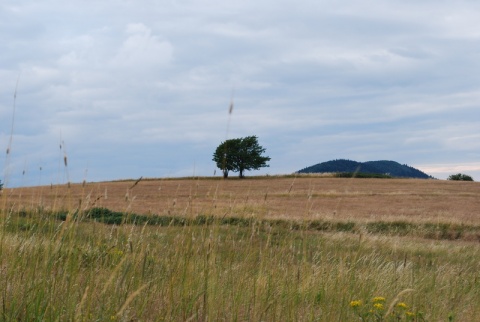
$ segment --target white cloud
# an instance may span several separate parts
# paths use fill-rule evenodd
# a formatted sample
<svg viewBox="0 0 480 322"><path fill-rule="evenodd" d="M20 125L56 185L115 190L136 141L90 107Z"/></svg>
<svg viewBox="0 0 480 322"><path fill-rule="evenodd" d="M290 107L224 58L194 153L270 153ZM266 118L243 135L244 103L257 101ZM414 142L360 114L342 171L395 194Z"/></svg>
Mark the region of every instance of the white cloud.
<svg viewBox="0 0 480 322"><path fill-rule="evenodd" d="M480 163L451 163L449 164L432 164L418 165L417 168L424 172L429 174L439 179L447 179L450 175L454 174L461 173L469 175L476 181L480 180Z"/></svg>
<svg viewBox="0 0 480 322"><path fill-rule="evenodd" d="M152 35L152 31L142 23L136 23L132 24L128 24L126 28L126 36L127 36L118 52L112 60L112 64L113 68L124 68L134 70L156 69L167 65L173 60L173 47L171 43L156 36Z"/></svg>

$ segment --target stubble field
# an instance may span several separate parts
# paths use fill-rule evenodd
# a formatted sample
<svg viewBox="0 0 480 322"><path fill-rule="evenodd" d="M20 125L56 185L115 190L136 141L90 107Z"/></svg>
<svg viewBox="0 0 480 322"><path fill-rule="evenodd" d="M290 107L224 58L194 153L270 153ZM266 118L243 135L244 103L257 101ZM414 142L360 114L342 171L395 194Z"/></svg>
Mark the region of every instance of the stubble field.
<svg viewBox="0 0 480 322"><path fill-rule="evenodd" d="M308 220L313 219L326 219L362 221L384 220L389 221L435 222L458 223L480 225L480 184L473 182L457 182L441 180L389 179L356 179L306 176L304 177L264 177L241 180L235 178L224 180L210 178L142 180L137 182L133 180L52 186L13 189L6 193L9 207L26 208L42 207L55 210L76 208L105 207L112 210L139 213L143 214L189 216L201 214L220 216L254 216L259 218Z"/></svg>
<svg viewBox="0 0 480 322"><path fill-rule="evenodd" d="M346 179L326 177L300 177L288 176L222 180L210 178L129 180L105 183L91 183L11 189L2 191L1 275L0 282L3 320L154 321L246 321L330 321L477 321L480 315L480 185L475 182L455 182L434 180L380 179ZM106 209L124 217L113 224L92 215L98 213L110 216Z"/></svg>

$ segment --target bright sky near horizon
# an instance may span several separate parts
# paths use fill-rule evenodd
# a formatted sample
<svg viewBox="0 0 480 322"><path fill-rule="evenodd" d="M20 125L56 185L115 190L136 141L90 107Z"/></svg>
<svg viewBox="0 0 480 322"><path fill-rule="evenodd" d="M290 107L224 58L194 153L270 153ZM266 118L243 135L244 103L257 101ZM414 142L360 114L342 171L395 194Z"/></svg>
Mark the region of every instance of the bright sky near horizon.
<svg viewBox="0 0 480 322"><path fill-rule="evenodd" d="M459 171L480 179L480 1L378 1L287 0L243 1L186 0L182 1L3 0L0 6L0 148L6 152L13 132L10 153L1 159L2 180L13 186L145 177L211 176L216 168L211 158L216 146L227 138L257 135L271 160L270 167L246 174L286 174L328 160L344 158L359 161L392 160L415 167L435 177L443 179ZM230 117L227 110L233 95L235 107ZM68 158L68 172L64 167L64 156Z"/></svg>

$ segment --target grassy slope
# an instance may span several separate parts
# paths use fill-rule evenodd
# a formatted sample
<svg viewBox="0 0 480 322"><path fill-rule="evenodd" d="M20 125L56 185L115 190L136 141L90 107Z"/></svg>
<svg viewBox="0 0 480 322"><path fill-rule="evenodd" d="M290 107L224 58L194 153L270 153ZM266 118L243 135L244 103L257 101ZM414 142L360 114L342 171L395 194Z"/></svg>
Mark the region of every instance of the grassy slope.
<svg viewBox="0 0 480 322"><path fill-rule="evenodd" d="M136 226L129 225L113 226L74 220L71 215L62 223L43 211L34 212L34 216L18 216L16 210L33 208L70 209L100 206L121 211L193 217L206 213L221 216L253 216L259 219L294 218L300 220L318 219L372 223L401 219L411 223L464 223L479 225L478 184L438 181L408 180L361 180L322 178L266 178L251 180L169 180L130 182L100 183L62 187L22 188L3 192L0 251L1 265L0 279L2 320L134 320L290 320L349 321L361 315L372 321L381 320L392 303L395 315L406 321L408 311L419 321L423 317L430 321L445 320L450 316L457 321L475 321L480 315L480 250L477 242L419 239L368 233L363 231L322 233L306 230L292 230L271 221L254 221L248 226L208 225L176 227ZM386 300L382 307L374 307L371 298L382 295ZM352 300L362 300L362 305L356 309L349 306ZM398 301L408 304L407 310L395 305Z"/></svg>

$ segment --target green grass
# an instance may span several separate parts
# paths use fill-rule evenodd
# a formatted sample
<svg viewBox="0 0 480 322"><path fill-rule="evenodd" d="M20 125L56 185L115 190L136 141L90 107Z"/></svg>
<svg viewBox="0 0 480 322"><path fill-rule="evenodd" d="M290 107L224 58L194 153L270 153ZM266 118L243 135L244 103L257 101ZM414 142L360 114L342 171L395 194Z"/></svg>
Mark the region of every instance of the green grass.
<svg viewBox="0 0 480 322"><path fill-rule="evenodd" d="M119 225L124 224L158 226L177 226L224 225L246 227L250 226L255 222L262 229L274 227L281 229L301 231L343 232L376 234L392 236L400 236L419 237L427 239L463 240L472 241L480 241L480 227L475 225L469 225L450 223L419 223L403 221L376 221L363 223L350 221L346 222L341 221L315 220L300 221L281 219L264 219L260 220L253 217L224 217L220 218L209 215L199 214L191 218L178 216L162 215L146 215L127 212L112 211L106 208L96 207L82 212L77 210L70 213L66 210L53 212L40 209L27 211L23 210L10 214L10 218L17 218L16 225L12 225L11 221L6 224L5 229L14 232L18 230L27 230L31 227L38 227L40 223L24 220L28 218L32 219L39 217L66 221L69 215L74 221L85 222L96 222L111 225Z"/></svg>
<svg viewBox="0 0 480 322"><path fill-rule="evenodd" d="M360 227L354 223L268 221L251 218L225 218L219 221L205 215L192 218L160 219L156 222L145 220L146 216L117 213L100 208L84 213L50 213L40 209L34 212L3 212L1 226L0 319L4 321L156 321L217 320L240 321L356 321L365 309L364 320L381 321L390 304L405 302L416 320L438 321L442 320L475 321L480 315L480 250L478 243L446 240L439 238L426 240L408 236L434 231L434 235L450 227L409 226L405 223L380 223ZM384 310L375 315L367 315L375 296L386 297ZM351 301L362 301L362 307L352 308ZM414 289L396 298L406 289Z"/></svg>
<svg viewBox="0 0 480 322"><path fill-rule="evenodd" d="M393 178L391 175L374 173L351 172L339 172L334 174L335 177L342 178L374 178L389 179Z"/></svg>

